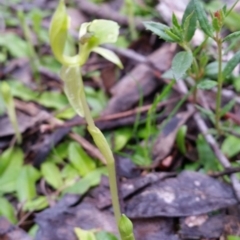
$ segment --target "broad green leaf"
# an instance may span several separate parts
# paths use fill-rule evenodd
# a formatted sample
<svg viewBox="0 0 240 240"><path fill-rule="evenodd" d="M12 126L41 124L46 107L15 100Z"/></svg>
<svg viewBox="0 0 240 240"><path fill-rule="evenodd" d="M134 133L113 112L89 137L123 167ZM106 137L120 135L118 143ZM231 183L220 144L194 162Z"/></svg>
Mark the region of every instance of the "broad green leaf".
<svg viewBox="0 0 240 240"><path fill-rule="evenodd" d="M233 39L240 37L240 31L238 31L233 33L232 33L227 36L223 39L223 43L224 42L231 40L235 40Z"/></svg>
<svg viewBox="0 0 240 240"><path fill-rule="evenodd" d="M61 172L62 177L64 180L64 184L66 185L70 182L71 184L72 180L79 178L77 177L79 177L79 173L78 172L72 165L68 164L66 165L65 165Z"/></svg>
<svg viewBox="0 0 240 240"><path fill-rule="evenodd" d="M118 129L114 131L114 151L120 151L127 143L131 138L132 136L132 130L129 128L121 128L123 129Z"/></svg>
<svg viewBox="0 0 240 240"><path fill-rule="evenodd" d="M181 79L189 68L190 68L193 60L193 57L191 52L183 51L178 53L177 53L174 58L172 62L172 69L174 77L177 80Z"/></svg>
<svg viewBox="0 0 240 240"><path fill-rule="evenodd" d="M72 164L78 171L81 176L84 176L91 172L92 170L96 168L96 164L94 160L89 156L87 154L81 147L78 143L72 142L69 146L69 159Z"/></svg>
<svg viewBox="0 0 240 240"><path fill-rule="evenodd" d="M17 177L16 185L17 189L16 188L19 202L24 202L30 200L32 200L35 196L36 198L36 185L35 187L36 181L40 178L40 174L39 173L33 166L29 165L26 165L22 167L18 176Z"/></svg>
<svg viewBox="0 0 240 240"><path fill-rule="evenodd" d="M14 150L12 154L10 156L9 162L7 167L2 174L0 178L0 194L6 193L10 193L16 190L16 181L18 177L20 170L21 170L24 158L24 155L21 149L19 148L14 148Z"/></svg>
<svg viewBox="0 0 240 240"><path fill-rule="evenodd" d="M1 34L0 39L0 46L1 48L5 47L11 55L12 56L16 58L28 57L29 55L29 51L28 44L22 39L15 34L11 33L7 33L9 34Z"/></svg>
<svg viewBox="0 0 240 240"><path fill-rule="evenodd" d="M62 79L64 82L64 88L65 94L66 94L71 105L76 112L82 117L84 117L84 113L82 100L85 96L84 91L82 79L79 67L62 67L60 75Z"/></svg>
<svg viewBox="0 0 240 240"><path fill-rule="evenodd" d="M212 80L209 80L205 79L207 80L202 80L201 82L197 84L197 87L198 89L209 90L213 88L217 85L217 82Z"/></svg>
<svg viewBox="0 0 240 240"><path fill-rule="evenodd" d="M80 228L76 228L74 229L76 236L77 234L77 238L80 240L96 240L96 238L93 232L89 230L84 230Z"/></svg>
<svg viewBox="0 0 240 240"><path fill-rule="evenodd" d="M45 91L38 97L37 101L38 103L47 108L52 108L57 110L61 110L67 106L68 105L68 101L66 97L63 93L51 91Z"/></svg>
<svg viewBox="0 0 240 240"><path fill-rule="evenodd" d="M168 42L177 42L167 34L166 35L166 30L170 30L171 29L167 26L163 24L155 22L149 21L147 22L143 22L143 23L146 28L146 29L151 31L158 36L164 40Z"/></svg>
<svg viewBox="0 0 240 240"><path fill-rule="evenodd" d="M101 232L98 232L95 234L96 238L96 240L118 240L118 238L112 234L104 231L99 231Z"/></svg>
<svg viewBox="0 0 240 240"><path fill-rule="evenodd" d="M186 149L185 138L186 138L187 126L185 125L183 125L178 131L176 138L176 142L179 149L181 153L185 155L187 151Z"/></svg>
<svg viewBox="0 0 240 240"><path fill-rule="evenodd" d="M73 185L65 189L63 192L64 193L81 194L81 195L86 193L91 187L95 187L96 186L100 183L102 174L106 175L107 171L108 170L104 167L101 168L99 168L89 173Z"/></svg>
<svg viewBox="0 0 240 240"><path fill-rule="evenodd" d="M210 63L206 66L205 71L205 75L209 77L209 78L216 79L217 79L218 71L218 63L219 62L215 61ZM224 61L222 64L223 69L225 68L226 64Z"/></svg>
<svg viewBox="0 0 240 240"><path fill-rule="evenodd" d="M185 10L182 20L182 27L184 31L184 38L188 43L191 40L195 32L197 24L197 17L195 11L195 9L194 0L191 0L188 4Z"/></svg>
<svg viewBox="0 0 240 240"><path fill-rule="evenodd" d="M43 176L47 183L53 187L53 188L58 189L62 187L63 183L62 177L58 167L54 163L50 162L44 162L41 166L41 172Z"/></svg>
<svg viewBox="0 0 240 240"><path fill-rule="evenodd" d="M229 76L237 65L239 64L240 60L240 51L238 51L226 64L226 66L224 67L222 76L223 78L224 79Z"/></svg>
<svg viewBox="0 0 240 240"><path fill-rule="evenodd" d="M197 18L199 22L201 28L206 35L210 37L213 37L213 31L212 27L209 23L206 13L202 4L199 0L194 0L195 9L197 16Z"/></svg>
<svg viewBox="0 0 240 240"><path fill-rule="evenodd" d="M20 81L14 80L7 81L11 87L12 96L17 97L25 101L36 101L38 97L38 93L32 90L20 82Z"/></svg>
<svg viewBox="0 0 240 240"><path fill-rule="evenodd" d="M97 53L106 59L115 64L120 68L121 68L122 70L123 66L120 59L119 58L113 51L103 48L99 47L97 47L92 50L92 51Z"/></svg>
<svg viewBox="0 0 240 240"><path fill-rule="evenodd" d="M5 150L0 156L0 176L2 175L8 166L14 156L13 156L15 153L14 148L9 148Z"/></svg>
<svg viewBox="0 0 240 240"><path fill-rule="evenodd" d="M119 222L118 227L120 235L121 235L121 239L124 240L135 240L135 239L133 231L133 225L131 221L128 217L123 214L122 215Z"/></svg>
<svg viewBox="0 0 240 240"><path fill-rule="evenodd" d="M240 237L238 236L229 235L228 237L227 235L227 240L240 240Z"/></svg>
<svg viewBox="0 0 240 240"><path fill-rule="evenodd" d="M233 157L239 153L240 151L240 139L232 135L230 135L226 137L222 144L221 148L224 154L226 154L229 158Z"/></svg>
<svg viewBox="0 0 240 240"><path fill-rule="evenodd" d="M49 203L48 204L48 200L46 196L38 196L36 199L30 200L25 203L23 208L25 212L26 211L39 211L46 208L47 207Z"/></svg>
<svg viewBox="0 0 240 240"><path fill-rule="evenodd" d="M212 171L216 171L220 170L219 167L220 166L212 150L202 135L199 135L197 141L197 150L198 152L199 162L203 167L205 172L207 173Z"/></svg>
<svg viewBox="0 0 240 240"><path fill-rule="evenodd" d="M232 110L231 109L235 106L235 99L232 99L231 101L227 103L224 107L222 107L220 115L223 116L228 112Z"/></svg>
<svg viewBox="0 0 240 240"><path fill-rule="evenodd" d="M5 198L4 197L0 197L0 216L3 216L7 218L12 224L16 224L17 223L17 219L15 215L15 210L11 203Z"/></svg>

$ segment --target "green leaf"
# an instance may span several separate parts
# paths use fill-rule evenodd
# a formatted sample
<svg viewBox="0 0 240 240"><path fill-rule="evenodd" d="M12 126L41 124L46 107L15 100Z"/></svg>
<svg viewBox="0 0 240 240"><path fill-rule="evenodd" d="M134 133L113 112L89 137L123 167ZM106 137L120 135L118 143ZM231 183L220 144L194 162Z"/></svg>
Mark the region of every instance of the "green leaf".
<svg viewBox="0 0 240 240"><path fill-rule="evenodd" d="M30 53L29 52L28 44L23 40L15 34L11 33L7 33L9 34L1 34L0 39L0 46L1 48L5 47L7 49L11 56L15 57L16 58L29 57Z"/></svg>
<svg viewBox="0 0 240 240"><path fill-rule="evenodd" d="M189 68L190 68L193 60L193 57L191 52L183 51L178 53L177 53L174 58L172 62L172 69L174 77L177 80L181 79Z"/></svg>
<svg viewBox="0 0 240 240"><path fill-rule="evenodd" d="M15 151L15 149L11 147L11 148L6 149L2 154L1 152L0 159L0 177L3 174L10 163L12 158L13 158L13 156L15 153L14 149Z"/></svg>
<svg viewBox="0 0 240 240"><path fill-rule="evenodd" d="M110 233L103 231L99 231L101 232L97 232L96 235L96 240L118 240L117 237Z"/></svg>
<svg viewBox="0 0 240 240"><path fill-rule="evenodd" d="M26 165L22 167L18 176L17 179L16 183L18 199L20 202L24 202L30 200L32 200L35 196L36 198L36 185L35 187L36 182L40 177L40 175L38 171L33 166L29 165Z"/></svg>
<svg viewBox="0 0 240 240"><path fill-rule="evenodd" d="M174 29L166 29L165 33L171 38L174 40L176 41L174 42L181 42L181 38L172 30Z"/></svg>
<svg viewBox="0 0 240 240"><path fill-rule="evenodd" d="M63 66L61 70L60 76L64 82L64 88L65 94L66 94L71 105L76 112L82 117L84 117L84 112L83 108L82 99L83 98L85 97L83 84L81 75L79 67L67 67Z"/></svg>
<svg viewBox="0 0 240 240"><path fill-rule="evenodd" d="M158 36L164 40L168 42L176 42L175 39L171 38L166 32L166 30L170 30L171 29L167 26L163 24L155 22L149 21L147 22L143 22L143 23L146 28L146 29L151 31Z"/></svg>
<svg viewBox="0 0 240 240"><path fill-rule="evenodd" d="M61 174L58 168L55 163L49 162L44 162L41 166L41 172L43 176L47 183L53 187L53 188L58 189L62 187L63 183Z"/></svg>
<svg viewBox="0 0 240 240"><path fill-rule="evenodd" d="M227 240L240 240L240 237L238 236L229 235L228 237L227 235Z"/></svg>
<svg viewBox="0 0 240 240"><path fill-rule="evenodd" d="M177 29L181 30L181 27L179 23L178 24L178 20L175 14L173 12L172 17L172 21L173 27L174 25Z"/></svg>
<svg viewBox="0 0 240 240"><path fill-rule="evenodd" d="M45 91L38 97L37 101L38 103L47 108L52 108L57 110L61 110L67 106L68 105L68 101L66 97L63 93L50 91Z"/></svg>
<svg viewBox="0 0 240 240"><path fill-rule="evenodd" d="M198 89L209 90L213 88L217 85L217 82L212 80L209 80L205 79L207 80L202 80L201 82L197 84L197 87Z"/></svg>
<svg viewBox="0 0 240 240"><path fill-rule="evenodd" d="M119 222L118 227L121 237L122 240L135 240L135 238L133 232L133 225L131 221L128 217L123 214L122 215Z"/></svg>
<svg viewBox="0 0 240 240"><path fill-rule="evenodd" d="M191 0L188 4L185 10L182 20L182 28L184 31L184 39L188 42L191 40L194 35L196 29L197 23L197 17L195 11L195 9L194 0Z"/></svg>
<svg viewBox="0 0 240 240"><path fill-rule="evenodd" d="M232 72L237 65L239 64L240 60L240 51L238 51L226 64L226 66L224 67L222 75L223 79L227 78Z"/></svg>
<svg viewBox="0 0 240 240"><path fill-rule="evenodd" d="M206 66L205 71L205 75L213 79L217 79L218 71L218 63L219 62L215 61L210 63ZM222 64L223 70L224 68L226 65L226 64L224 61Z"/></svg>
<svg viewBox="0 0 240 240"><path fill-rule="evenodd" d="M206 35L212 38L213 36L213 31L212 27L209 23L206 13L202 4L199 0L194 0L195 9L197 16L197 18L199 22L201 28Z"/></svg>
<svg viewBox="0 0 240 240"><path fill-rule="evenodd" d="M185 140L187 131L187 126L185 125L183 125L178 131L176 138L176 142L179 149L181 153L185 155L187 151L186 148Z"/></svg>
<svg viewBox="0 0 240 240"><path fill-rule="evenodd" d="M223 42L233 40L236 38L240 37L240 31L236 31L236 32L230 34L223 39Z"/></svg>
<svg viewBox="0 0 240 240"><path fill-rule="evenodd" d="M120 151L127 143L131 138L132 136L132 132L130 128L120 128L122 129L118 129L114 131L114 151Z"/></svg>
<svg viewBox="0 0 240 240"><path fill-rule="evenodd" d="M14 148L13 152L12 153L9 158L10 158L6 168L5 169L0 178L0 186L1 186L0 190L0 194L9 193L10 193L16 190L16 181L17 179L23 163L24 157L24 155L21 149L19 148Z"/></svg>
<svg viewBox="0 0 240 240"><path fill-rule="evenodd" d="M202 135L201 134L198 136L197 143L197 148L199 159L200 164L203 166L206 173L213 171L218 171L219 169L219 165L218 161L215 156L212 150Z"/></svg>
<svg viewBox="0 0 240 240"><path fill-rule="evenodd" d="M4 197L0 197L0 216L3 216L7 218L12 224L16 224L17 223L17 219L15 215L15 210L11 203L5 198Z"/></svg>
<svg viewBox="0 0 240 240"><path fill-rule="evenodd" d="M78 239L81 240L96 240L96 238L93 232L88 230L84 230L80 228L74 228L75 234L76 234Z"/></svg>
<svg viewBox="0 0 240 240"><path fill-rule="evenodd" d="M30 200L25 203L23 209L25 211L39 211L44 209L49 205L48 200L46 196L38 196L36 199Z"/></svg>
<svg viewBox="0 0 240 240"><path fill-rule="evenodd" d="M81 194L81 195L86 193L90 188L96 186L100 183L101 179L101 177L104 173L106 176L107 171L106 167L101 167L103 168L99 168L89 173L78 181L78 182L71 186L65 189L63 192L64 193Z"/></svg>
<svg viewBox="0 0 240 240"><path fill-rule="evenodd" d="M227 103L224 107L222 107L221 111L220 116L224 116L227 112L232 111L230 110L234 107L235 103L235 99L232 99L231 101Z"/></svg>
<svg viewBox="0 0 240 240"><path fill-rule="evenodd" d="M122 70L123 66L120 59L119 58L113 51L103 48L99 47L97 47L92 50L92 51L97 53L106 59L115 64L120 68L121 68Z"/></svg>
<svg viewBox="0 0 240 240"><path fill-rule="evenodd" d="M81 176L84 176L91 172L92 170L96 168L96 164L94 160L86 154L86 152L82 149L78 143L72 142L69 146L69 159L72 164L78 171Z"/></svg>
<svg viewBox="0 0 240 240"><path fill-rule="evenodd" d="M221 149L222 149L223 153L227 155L229 158L233 157L239 153L240 151L240 139L232 135L228 135L230 136L227 136L223 142Z"/></svg>

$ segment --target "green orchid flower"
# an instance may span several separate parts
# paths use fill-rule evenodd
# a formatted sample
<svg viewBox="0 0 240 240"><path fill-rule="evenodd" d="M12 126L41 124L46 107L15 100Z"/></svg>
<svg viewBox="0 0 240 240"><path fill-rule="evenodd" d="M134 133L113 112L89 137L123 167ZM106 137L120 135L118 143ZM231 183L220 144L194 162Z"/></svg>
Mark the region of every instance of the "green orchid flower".
<svg viewBox="0 0 240 240"><path fill-rule="evenodd" d="M119 25L113 21L100 19L85 23L82 24L79 31L79 39L78 43L79 47L79 53L74 56L68 56L64 54L64 49L67 39L69 26L71 20L67 14L65 5L63 0L61 0L52 18L52 19L49 31L50 43L53 52L57 60L62 64L66 66L81 66L85 64L91 52L95 52L108 60L112 62L121 68L123 67L121 62L117 55L113 52L107 49L99 47L99 45L108 43L112 43L116 42L119 34Z"/></svg>

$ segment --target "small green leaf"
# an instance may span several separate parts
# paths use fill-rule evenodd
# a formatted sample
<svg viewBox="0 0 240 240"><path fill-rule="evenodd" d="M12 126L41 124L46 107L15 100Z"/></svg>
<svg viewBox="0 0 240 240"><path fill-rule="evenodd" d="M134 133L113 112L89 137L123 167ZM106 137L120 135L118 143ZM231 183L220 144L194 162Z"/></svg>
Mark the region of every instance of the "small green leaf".
<svg viewBox="0 0 240 240"><path fill-rule="evenodd" d="M74 229L76 236L77 234L77 238L80 240L96 240L96 238L93 232L88 230L84 230L80 228L76 228Z"/></svg>
<svg viewBox="0 0 240 240"><path fill-rule="evenodd" d="M224 67L222 75L223 79L227 78L232 72L237 65L239 64L240 60L240 51L238 51L226 64L226 66Z"/></svg>
<svg viewBox="0 0 240 240"><path fill-rule="evenodd" d="M232 107L233 108L235 104L235 99L232 99L231 101L227 103L224 107L222 107L220 115L223 116L228 112L231 111Z"/></svg>
<svg viewBox="0 0 240 240"><path fill-rule="evenodd" d="M196 29L197 23L197 17L195 11L195 9L194 0L191 0L188 4L185 10L182 20L182 28L184 31L184 39L188 42L191 40L194 35Z"/></svg>
<svg viewBox="0 0 240 240"><path fill-rule="evenodd" d="M0 194L9 193L10 193L16 190L16 181L18 177L20 170L21 170L24 158L24 155L21 149L19 148L14 148L13 152L12 153L9 158L7 166L4 171L0 177L0 186L1 186L0 190Z"/></svg>
<svg viewBox="0 0 240 240"><path fill-rule="evenodd" d="M171 38L175 40L175 42L181 42L181 38L177 35L175 33L174 34L172 29L168 29L165 31L167 35Z"/></svg>
<svg viewBox="0 0 240 240"><path fill-rule="evenodd" d="M236 31L236 32L230 34L223 39L223 42L233 40L240 37L240 31Z"/></svg>
<svg viewBox="0 0 240 240"><path fill-rule="evenodd" d="M175 14L173 12L172 17L172 21L173 27L174 25L177 29L181 30L181 27Z"/></svg>
<svg viewBox="0 0 240 240"><path fill-rule="evenodd" d="M172 62L172 69L174 77L177 80L181 79L189 68L190 68L193 60L193 57L191 52L183 51L178 53L177 53L174 58Z"/></svg>
<svg viewBox="0 0 240 240"><path fill-rule="evenodd" d="M132 132L130 128L121 128L114 131L114 151L120 151L127 143L131 138L132 136Z"/></svg>
<svg viewBox="0 0 240 240"><path fill-rule="evenodd" d="M96 235L96 240L118 240L117 237L110 233L103 231L99 231L101 232L97 232Z"/></svg>
<svg viewBox="0 0 240 240"><path fill-rule="evenodd" d="M227 240L240 240L240 237L238 236L229 235L228 237L227 235Z"/></svg>
<svg viewBox="0 0 240 240"><path fill-rule="evenodd" d="M210 172L211 171L218 171L219 169L219 165L218 161L215 156L212 150L202 135L199 135L197 141L197 148L199 160L199 162L203 167L206 173Z"/></svg>
<svg viewBox="0 0 240 240"><path fill-rule="evenodd" d="M85 176L86 175L94 169L95 169L96 165L95 161L90 157L86 154L86 152L82 149L78 143L72 142L69 146L69 160L78 171L81 176Z"/></svg>
<svg viewBox="0 0 240 240"><path fill-rule="evenodd" d="M65 189L63 192L64 193L80 194L82 195L86 193L91 187L95 187L96 186L100 183L101 179L101 177L104 173L106 176L107 169L104 167L100 168L99 168L89 173L73 185Z"/></svg>
<svg viewBox="0 0 240 240"><path fill-rule="evenodd" d="M133 225L131 221L128 217L123 214L122 215L118 225L119 230L121 237L122 240L135 240L135 238L133 232Z"/></svg>
<svg viewBox="0 0 240 240"><path fill-rule="evenodd" d="M212 80L202 80L201 82L197 84L197 87L198 89L209 90L213 88L217 85L217 82Z"/></svg>
<svg viewBox="0 0 240 240"><path fill-rule="evenodd" d="M41 172L43 176L47 183L53 187L53 188L58 189L62 187L63 183L61 174L58 168L55 163L49 162L44 162L41 166Z"/></svg>
<svg viewBox="0 0 240 240"><path fill-rule="evenodd" d="M120 68L121 68L122 70L123 66L120 59L119 58L113 51L103 48L99 47L97 47L92 50L92 51L97 53L106 59L115 64Z"/></svg>
<svg viewBox="0 0 240 240"><path fill-rule="evenodd" d="M0 197L0 216L3 216L7 218L12 224L16 224L17 223L17 219L15 215L15 210L11 203L5 198L4 197Z"/></svg>
<svg viewBox="0 0 240 240"><path fill-rule="evenodd" d="M44 209L49 205L48 200L46 196L38 196L36 199L30 200L25 203L23 208L25 212L26 211L39 211Z"/></svg>
<svg viewBox="0 0 240 240"><path fill-rule="evenodd" d="M0 176L2 175L10 163L12 158L13 158L14 150L14 148L9 148L7 149L3 152L1 153L0 158Z"/></svg>
<svg viewBox="0 0 240 240"><path fill-rule="evenodd" d="M186 149L185 138L186 140L187 126L185 125L183 125L178 131L176 138L176 142L179 149L181 153L185 155L187 151Z"/></svg>
<svg viewBox="0 0 240 240"><path fill-rule="evenodd" d="M83 104L82 103L82 98L84 98L84 89L81 75L80 70L80 68L76 66L74 67L67 67L63 66L61 70L60 76L64 82L64 88L65 94L66 94L71 105L76 112L82 117L84 116Z"/></svg>
<svg viewBox="0 0 240 240"><path fill-rule="evenodd" d="M171 29L167 26L163 24L150 21L146 22L143 22L143 23L146 28L146 29L151 31L158 36L164 40L168 42L177 42L174 39L169 36L166 32L166 30L170 30Z"/></svg>
<svg viewBox="0 0 240 240"><path fill-rule="evenodd" d="M228 135L230 136L227 136L225 140L224 140L221 148L224 154L225 154L230 158L235 156L236 155L240 152L240 139L232 135Z"/></svg>
<svg viewBox="0 0 240 240"><path fill-rule="evenodd" d="M40 178L40 174L39 173L35 168L30 165L26 165L22 167L20 172L17 178L17 183L16 181L18 199L21 203L22 202L33 199L35 196L36 198L36 188L35 184L38 179Z"/></svg>
<svg viewBox="0 0 240 240"><path fill-rule="evenodd" d="M212 27L209 23L206 13L202 4L199 0L194 0L195 9L197 16L197 18L199 22L201 28L207 36L211 37L212 39L213 35L213 31Z"/></svg>

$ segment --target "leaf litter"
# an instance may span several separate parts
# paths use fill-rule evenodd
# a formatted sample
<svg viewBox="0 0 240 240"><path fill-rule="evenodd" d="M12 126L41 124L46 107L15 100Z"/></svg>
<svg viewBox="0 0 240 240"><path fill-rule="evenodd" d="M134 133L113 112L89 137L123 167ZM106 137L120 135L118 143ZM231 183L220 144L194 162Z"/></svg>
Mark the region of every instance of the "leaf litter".
<svg viewBox="0 0 240 240"><path fill-rule="evenodd" d="M133 134L124 144L123 149L116 152L122 210L133 220L135 237L139 240L215 239L230 236L240 236L238 200L226 174L223 178L213 178L207 175L224 169L204 162L202 148L197 149L199 156L193 156L197 172L182 170L192 164L186 156L180 154L176 145L176 136L182 125L189 125L194 113L184 103L166 124L162 125L163 121L172 111L176 102L171 102L177 94L183 96L179 86L174 86L174 92L168 96L169 103L158 108L153 122L160 127L161 132L154 132L158 134L150 154L150 166L139 166L139 162L134 162L133 156L138 150L137 146L144 148L144 141L153 142L153 138L147 139L148 134L144 129L149 109L145 110L137 117L139 109L152 102L156 93L170 80L162 75L171 68L173 57L178 51L174 44L164 44L144 31L145 40L140 38L131 44L127 51L119 52L122 58L127 59L129 72L119 72L116 77L114 67L109 76L120 80L107 91L111 94L97 124L101 130L112 130L128 126L133 127ZM11 225L4 217L0 217L0 239L18 239L22 240L39 239L62 239L77 240L73 228L78 227L87 230L94 229L108 231L117 235L117 231L113 217L109 187L105 171L93 172L103 166L94 154L90 158L84 150L79 156L85 165L84 169L74 165L75 158L67 153L69 145L77 143L68 136L79 136L91 143L91 139L84 131L85 122L69 113L57 120L54 111L62 111L69 106L62 92L61 82L53 69L58 69L58 65L51 68L39 67L41 85L37 82L28 61L27 42L23 39L20 28L14 22L6 26L6 33L12 24L15 31L10 40L14 38L20 47L18 51L5 42L3 56L8 60L0 66L0 76L5 80L16 79L15 94L19 127L24 139L21 152L15 163L18 168L9 170L13 163L5 162L6 149L14 144L14 131L6 115L0 115L0 148L3 174L0 170L0 181L7 181L1 188L2 208L0 205L0 215L8 218L14 222L18 221L18 226ZM81 12L73 8L68 11L77 18L78 22L82 22L89 18L89 13L98 17L107 16L118 21L122 26L128 25L128 17L115 12L111 7L120 4L116 2L98 6L94 3L79 2ZM224 153L238 166L239 150L232 151L232 145L239 143L238 137L229 134L224 140L218 139ZM176 5L162 1L156 9L163 14L163 18L170 24L169 12L174 11L178 17L182 16L186 5L185 0ZM43 0L9 7L15 13L21 8L27 12L38 6L41 10L48 5L50 10L54 10L55 2L51 4ZM188 128L185 140L187 152L198 143L199 133ZM44 28L40 36L35 36L34 44L38 44L37 48L41 57L49 56L49 49L43 44ZM36 206L29 212L17 205L24 205L26 198L33 200L43 200L47 203L43 208ZM141 42L147 41L150 54L146 57L136 52L131 46L142 46ZM207 95L210 108L214 108L215 92L208 89ZM238 108L237 104L225 114L230 119L234 119ZM101 82L95 82L87 76L89 87L102 88ZM38 228L33 238L26 234L35 223ZM185 71L181 66L180 69L173 69L177 78L182 78ZM76 194L64 194L69 185L81 187L73 188ZM143 31L142 21L136 16L135 21L137 29ZM114 135L106 131L109 142L114 146ZM100 76L101 68L94 67L91 74ZM167 165L160 165L167 158L175 160ZM215 149L208 148L207 152L211 157ZM142 154L142 162L147 161L148 155ZM42 168L42 172L37 171L30 164ZM196 35L193 40L195 45L200 36ZM49 24L48 18L44 18L44 26ZM61 143L67 139L68 143L58 148ZM98 57L93 57L94 61L103 61ZM83 177L79 178L77 171L83 173ZM3 206L10 209L9 212L4 211ZM231 88L231 96L236 96ZM77 36L74 29L73 25L73 36ZM188 98L186 102L191 103L192 99ZM229 102L229 96L223 102ZM25 206L32 206L29 201ZM178 168L182 163L187 165ZM139 12L143 11L139 4ZM111 120L103 120L107 116ZM215 82L210 79L213 87ZM114 114L120 114L116 119ZM90 179L87 185L85 179ZM52 178L53 173L58 177ZM208 127L212 124L207 121ZM6 177L5 171L10 174ZM96 179L89 178L94 175ZM46 17L51 15L46 12Z"/></svg>

